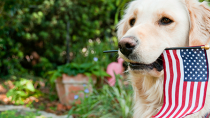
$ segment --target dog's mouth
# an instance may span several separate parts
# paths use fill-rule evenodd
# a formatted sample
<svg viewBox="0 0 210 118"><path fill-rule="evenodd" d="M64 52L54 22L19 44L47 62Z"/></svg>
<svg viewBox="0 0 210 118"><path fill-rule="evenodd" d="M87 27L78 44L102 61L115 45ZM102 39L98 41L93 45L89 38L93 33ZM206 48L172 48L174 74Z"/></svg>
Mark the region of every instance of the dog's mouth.
<svg viewBox="0 0 210 118"><path fill-rule="evenodd" d="M129 65L132 70L151 70L155 68L156 70L160 72L161 71L163 70L163 62L161 56L156 60L156 61L150 64L135 63L130 63Z"/></svg>

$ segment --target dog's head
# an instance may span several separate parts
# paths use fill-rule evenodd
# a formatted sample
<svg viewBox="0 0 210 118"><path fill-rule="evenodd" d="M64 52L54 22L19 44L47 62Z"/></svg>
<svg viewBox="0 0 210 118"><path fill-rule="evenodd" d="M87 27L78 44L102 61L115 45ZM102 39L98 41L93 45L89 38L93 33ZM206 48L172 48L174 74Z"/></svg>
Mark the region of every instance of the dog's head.
<svg viewBox="0 0 210 118"><path fill-rule="evenodd" d="M129 4L127 9L123 18L118 25L119 51L119 56L129 63L129 70L133 73L139 73L139 72L151 75L157 77L161 76L163 73L162 59L160 57L165 48L170 47L180 47L198 45L203 45L207 43L209 39L210 25L210 11L206 4L207 3L200 3L194 0L135 0Z"/></svg>

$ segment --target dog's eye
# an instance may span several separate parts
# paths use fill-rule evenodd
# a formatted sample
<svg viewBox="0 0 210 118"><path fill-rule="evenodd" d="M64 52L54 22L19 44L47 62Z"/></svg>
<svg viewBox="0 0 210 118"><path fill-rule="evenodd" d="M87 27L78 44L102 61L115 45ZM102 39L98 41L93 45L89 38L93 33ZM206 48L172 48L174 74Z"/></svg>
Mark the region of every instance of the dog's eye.
<svg viewBox="0 0 210 118"><path fill-rule="evenodd" d="M130 20L130 25L131 27L134 26L135 22L135 18L134 18Z"/></svg>
<svg viewBox="0 0 210 118"><path fill-rule="evenodd" d="M173 22L173 21L168 18L164 17L163 17L160 22L161 24L166 25L167 25Z"/></svg>

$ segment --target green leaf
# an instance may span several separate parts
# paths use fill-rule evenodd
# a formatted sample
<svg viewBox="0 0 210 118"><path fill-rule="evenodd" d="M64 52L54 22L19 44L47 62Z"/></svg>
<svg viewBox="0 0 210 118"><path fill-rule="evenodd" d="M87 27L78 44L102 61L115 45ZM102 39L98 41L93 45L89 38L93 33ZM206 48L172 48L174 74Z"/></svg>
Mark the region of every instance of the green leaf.
<svg viewBox="0 0 210 118"><path fill-rule="evenodd" d="M36 91L35 90L34 86L33 86L32 82L28 82L26 85L26 89L31 91L32 92Z"/></svg>
<svg viewBox="0 0 210 118"><path fill-rule="evenodd" d="M15 93L20 96L25 97L28 95L24 92L22 91L16 91Z"/></svg>

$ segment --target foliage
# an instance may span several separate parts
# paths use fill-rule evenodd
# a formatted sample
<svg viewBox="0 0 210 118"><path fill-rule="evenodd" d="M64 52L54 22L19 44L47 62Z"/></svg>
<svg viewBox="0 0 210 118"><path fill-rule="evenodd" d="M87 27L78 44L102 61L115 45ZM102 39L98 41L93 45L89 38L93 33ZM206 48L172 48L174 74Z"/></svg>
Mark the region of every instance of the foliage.
<svg viewBox="0 0 210 118"><path fill-rule="evenodd" d="M31 96L38 97L41 95L41 92L35 89L32 81L22 78L21 77L20 81L18 81L14 82L14 86L15 84L14 88L10 89L7 93L7 97L12 97L12 101L14 101L16 105L17 104L24 104L24 100L29 97Z"/></svg>
<svg viewBox="0 0 210 118"><path fill-rule="evenodd" d="M114 0L90 0L86 1L70 0L35 0L31 1L27 0L1 0L0 3L0 71L0 77L17 74L28 73L38 76L42 76L47 71L55 69L59 65L66 63L66 55L71 55L70 56L70 61L76 62L80 59L80 63L92 62L92 59L86 59L89 55L100 54L99 58L103 58L102 64L107 66L108 62L104 58L113 58L113 56L107 55L102 55L102 52L95 52L101 50L114 49L117 45L111 41L112 39L116 40L115 33L114 19L117 8L116 1ZM67 54L66 49L66 38L67 32L70 36L70 53ZM99 46L95 47L90 46L90 38L95 44L99 38L100 40ZM91 52L89 53L85 53L81 51L85 48ZM70 24L69 33L66 29L68 21ZM87 49L90 47L92 48L91 50ZM103 46L108 44L110 46Z"/></svg>
<svg viewBox="0 0 210 118"><path fill-rule="evenodd" d="M22 115L17 112L19 111L13 110L10 110L6 111L0 113L0 118L38 118L36 117L41 115L38 113L30 112L26 112L26 113ZM42 118L44 117L39 117Z"/></svg>
<svg viewBox="0 0 210 118"><path fill-rule="evenodd" d="M101 70L100 66L96 65L93 63L88 63L80 64L73 63L69 64L66 64L58 67L57 70L51 71L50 70L47 74L51 76L50 78L50 82L53 83L54 83L54 82L57 78L62 76L62 74L66 74L72 76L70 75L74 76L80 73L83 74L84 74L90 77L92 75L94 75L98 77L104 77L109 76L105 71Z"/></svg>
<svg viewBox="0 0 210 118"><path fill-rule="evenodd" d="M116 4L118 7L117 11L115 15L115 24L116 26L119 21L120 17L122 17L124 13L124 10L126 6L131 0L116 0Z"/></svg>
<svg viewBox="0 0 210 118"><path fill-rule="evenodd" d="M109 85L105 85L100 89L98 90L94 89L94 92L88 96L84 98L80 99L81 100L81 104L79 104L75 107L73 108L69 111L69 115L74 115L80 118L94 117L107 118L130 118L132 114L132 108L131 110L132 104L132 90L131 86L126 86L121 83L120 80L117 79L116 85L113 87L107 86ZM119 78L119 77L120 76L116 77Z"/></svg>

